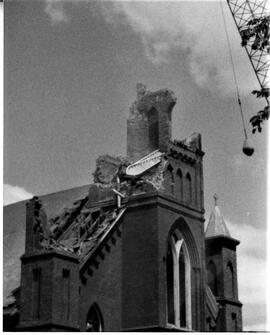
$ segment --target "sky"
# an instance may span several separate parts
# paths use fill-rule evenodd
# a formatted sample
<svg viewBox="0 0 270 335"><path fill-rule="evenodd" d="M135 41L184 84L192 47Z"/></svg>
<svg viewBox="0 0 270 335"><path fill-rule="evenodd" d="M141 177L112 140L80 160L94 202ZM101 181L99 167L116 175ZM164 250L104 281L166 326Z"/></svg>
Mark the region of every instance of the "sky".
<svg viewBox="0 0 270 335"><path fill-rule="evenodd" d="M126 124L129 108L136 97L136 83L143 82L150 91L167 88L175 92L177 103L173 111L173 138L181 140L195 131L201 133L204 155L204 177L205 215L206 222L214 205L213 194L219 194L219 205L233 237L242 241L238 249L238 266L239 296L243 306L244 330L266 330L266 162L267 124L260 134L251 135L250 117L265 106L265 102L254 97L250 92L260 87L245 51L241 46L240 37L226 3L223 4L248 134L255 151L252 157L243 156L242 149L244 137L232 69L221 11L220 3L212 1L166 1L116 1L6 0L5 4L4 21L4 205L31 197L91 183L97 156L107 154L126 156Z"/></svg>

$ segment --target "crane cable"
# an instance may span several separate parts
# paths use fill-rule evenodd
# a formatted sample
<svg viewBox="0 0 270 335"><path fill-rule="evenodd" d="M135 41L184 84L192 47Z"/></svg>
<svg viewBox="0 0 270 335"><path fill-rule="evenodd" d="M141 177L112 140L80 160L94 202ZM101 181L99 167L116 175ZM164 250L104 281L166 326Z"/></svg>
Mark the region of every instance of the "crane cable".
<svg viewBox="0 0 270 335"><path fill-rule="evenodd" d="M220 0L220 4L221 8L222 16L224 24L227 42L229 50L230 59L232 67L233 75L236 88L238 102L241 116L243 125L243 128L246 141L247 139L247 133L246 129L245 124L242 107L240 96L238 83L237 81L235 68L234 61L233 59L231 46L229 37L228 32L227 26L225 18L224 9L223 10L222 0Z"/></svg>

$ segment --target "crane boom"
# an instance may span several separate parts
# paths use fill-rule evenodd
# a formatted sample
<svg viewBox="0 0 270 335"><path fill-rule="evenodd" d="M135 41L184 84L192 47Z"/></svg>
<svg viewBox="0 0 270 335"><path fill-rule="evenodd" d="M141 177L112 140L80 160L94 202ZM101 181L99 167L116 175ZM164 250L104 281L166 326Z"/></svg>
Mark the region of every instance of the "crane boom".
<svg viewBox="0 0 270 335"><path fill-rule="evenodd" d="M236 25L241 36L243 42L243 33L248 30L248 31L252 31L252 21L261 20L267 20L269 23L270 8L269 4L269 0L227 0L228 4ZM265 89L270 88L270 74L269 69L270 65L269 44L267 48L259 46L256 49L256 33L251 38L247 39L246 44L241 43L245 48L254 70L261 87L261 89Z"/></svg>

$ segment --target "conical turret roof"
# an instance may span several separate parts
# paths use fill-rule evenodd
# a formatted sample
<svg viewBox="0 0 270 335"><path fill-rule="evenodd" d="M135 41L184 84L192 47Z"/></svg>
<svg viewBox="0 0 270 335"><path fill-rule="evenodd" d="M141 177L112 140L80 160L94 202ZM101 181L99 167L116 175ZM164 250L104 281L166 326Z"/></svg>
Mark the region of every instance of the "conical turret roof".
<svg viewBox="0 0 270 335"><path fill-rule="evenodd" d="M214 196L215 201L215 205L213 210L210 216L206 230L205 234L206 238L220 236L226 236L231 238L231 236L224 219L217 204L217 200L218 198L216 194Z"/></svg>

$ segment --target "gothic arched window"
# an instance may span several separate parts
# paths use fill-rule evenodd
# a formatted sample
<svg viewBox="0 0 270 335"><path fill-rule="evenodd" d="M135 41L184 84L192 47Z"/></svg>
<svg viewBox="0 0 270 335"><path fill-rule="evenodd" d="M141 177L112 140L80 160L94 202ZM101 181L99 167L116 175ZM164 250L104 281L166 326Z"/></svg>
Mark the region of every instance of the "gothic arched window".
<svg viewBox="0 0 270 335"><path fill-rule="evenodd" d="M86 332L99 332L103 331L103 321L101 313L96 303L94 303L90 308L87 315L86 328Z"/></svg>
<svg viewBox="0 0 270 335"><path fill-rule="evenodd" d="M174 174L173 167L170 165L169 165L166 172L165 177L165 189L167 192L168 193L174 195L174 185L175 183L174 178Z"/></svg>
<svg viewBox="0 0 270 335"><path fill-rule="evenodd" d="M233 297L235 296L234 279L233 267L231 263L232 262L228 262L226 270L227 276L227 283L228 291L227 293L229 297Z"/></svg>
<svg viewBox="0 0 270 335"><path fill-rule="evenodd" d="M158 111L154 108L152 108L148 113L149 131L149 143L152 150L156 150L158 148L159 140L159 126Z"/></svg>
<svg viewBox="0 0 270 335"><path fill-rule="evenodd" d="M236 313L232 313L232 332L237 332L238 330L237 320L237 316Z"/></svg>
<svg viewBox="0 0 270 335"><path fill-rule="evenodd" d="M172 324L179 328L184 328L191 329L191 269L189 253L185 242L178 231L175 231L171 236L168 247L167 254L167 320L169 324Z"/></svg>
<svg viewBox="0 0 270 335"><path fill-rule="evenodd" d="M192 200L192 184L191 177L189 173L187 173L186 176L186 198L187 202L191 202Z"/></svg>
<svg viewBox="0 0 270 335"><path fill-rule="evenodd" d="M177 198L180 200L184 199L183 198L183 180L182 173L180 169L177 170L176 179L176 186Z"/></svg>
<svg viewBox="0 0 270 335"><path fill-rule="evenodd" d="M217 272L216 267L213 261L210 261L207 266L207 282L213 294L216 296L218 295L217 282Z"/></svg>

